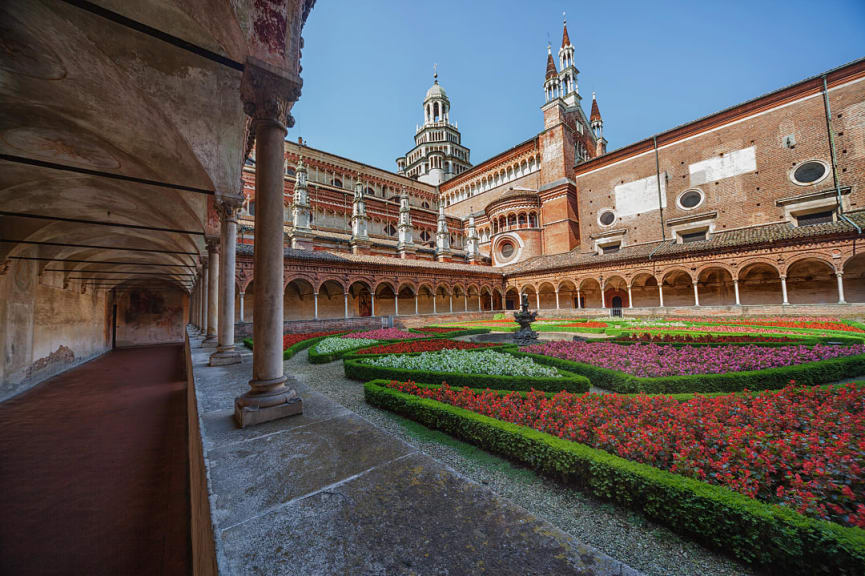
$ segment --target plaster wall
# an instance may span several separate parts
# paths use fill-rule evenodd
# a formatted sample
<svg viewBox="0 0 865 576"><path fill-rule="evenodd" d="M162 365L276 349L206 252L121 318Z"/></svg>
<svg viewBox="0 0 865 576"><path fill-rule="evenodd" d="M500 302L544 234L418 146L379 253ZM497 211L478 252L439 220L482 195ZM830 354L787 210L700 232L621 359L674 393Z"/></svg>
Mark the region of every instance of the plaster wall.
<svg viewBox="0 0 865 576"><path fill-rule="evenodd" d="M183 342L185 337L184 326L187 315L187 299L184 293L177 289L167 287L163 289L153 288L132 289L125 291L119 291L117 297L117 312L116 343L118 347L135 346Z"/></svg>
<svg viewBox="0 0 865 576"><path fill-rule="evenodd" d="M26 390L42 381L107 351L111 344L107 297L105 293L89 291L81 293L80 289L63 289L61 280L50 274L38 276L36 263L17 259L11 263L6 274L0 277L0 348L2 355L0 366L0 400L4 400Z"/></svg>

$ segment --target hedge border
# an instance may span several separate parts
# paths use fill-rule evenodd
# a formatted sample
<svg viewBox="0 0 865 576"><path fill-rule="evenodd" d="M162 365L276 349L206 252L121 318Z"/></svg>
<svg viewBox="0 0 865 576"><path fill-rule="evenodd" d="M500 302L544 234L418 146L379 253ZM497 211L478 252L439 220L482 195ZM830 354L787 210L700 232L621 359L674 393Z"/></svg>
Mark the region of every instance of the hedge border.
<svg viewBox="0 0 865 576"><path fill-rule="evenodd" d="M297 343L283 350L283 360L287 360L291 358L299 352L314 345L324 338L331 337L339 337L349 333L351 333L346 331L308 339ZM253 340L250 338L243 338L243 344L252 351L253 348Z"/></svg>
<svg viewBox="0 0 865 576"><path fill-rule="evenodd" d="M828 383L865 374L865 354L857 355L783 367L752 371L660 377L639 377L618 371L554 357L524 352L510 352L516 355L529 357L540 363L552 366L587 377L594 386L617 393L664 393L735 392L745 390L767 390L783 388L793 379L799 385L808 386Z"/></svg>
<svg viewBox="0 0 865 576"><path fill-rule="evenodd" d="M437 339L446 338L452 338L456 337L480 334L486 334L490 332L489 328L460 329L447 333L435 333L425 332L419 329L411 328L407 331L414 333L421 334L428 337L428 339L437 338ZM429 327L444 328L448 327L433 326Z"/></svg>
<svg viewBox="0 0 865 576"><path fill-rule="evenodd" d="M558 392L564 390L574 393L587 392L592 386L587 378L569 371L557 368L564 376L559 378L545 377L511 376L461 373L453 372L436 372L367 365L362 362L362 358L344 358L344 373L347 378L360 381L366 381L374 379L397 380L412 380L416 382L431 384L439 384L445 382L454 387L468 386L472 388L487 387L498 390L527 391L532 389L551 392Z"/></svg>
<svg viewBox="0 0 865 576"><path fill-rule="evenodd" d="M398 354L408 356L412 356L421 354L424 352L414 352L406 353L394 352L374 354L359 354L358 351L364 348L357 348L343 355L343 360L350 359L370 358ZM519 349L515 344L509 343L488 343L494 345L473 349L466 350L480 350L515 351ZM423 339L416 339L410 340L415 342L428 341L437 341L446 340L446 338L427 338ZM385 344L378 345L387 345L402 342L402 340ZM484 343L467 342L474 344L482 344ZM377 345L372 345L368 347L379 346Z"/></svg>
<svg viewBox="0 0 865 576"><path fill-rule="evenodd" d="M373 380L364 385L366 403L391 411L527 466L544 475L560 480L594 496L637 510L677 532L752 565L772 568L773 572L797 575L865 573L865 531L803 516L790 509L757 501L727 489L622 458L598 449L560 438L529 428L498 420L440 402L388 389L384 380Z"/></svg>

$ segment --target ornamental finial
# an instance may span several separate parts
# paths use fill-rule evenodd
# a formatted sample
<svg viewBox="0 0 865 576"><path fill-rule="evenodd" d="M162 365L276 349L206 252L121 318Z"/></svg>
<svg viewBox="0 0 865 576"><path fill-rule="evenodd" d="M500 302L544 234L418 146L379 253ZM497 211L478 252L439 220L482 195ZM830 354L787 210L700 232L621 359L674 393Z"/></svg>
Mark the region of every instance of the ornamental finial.
<svg viewBox="0 0 865 576"><path fill-rule="evenodd" d="M437 84L437 76L438 78L437 71L437 63L434 63L434 83Z"/></svg>

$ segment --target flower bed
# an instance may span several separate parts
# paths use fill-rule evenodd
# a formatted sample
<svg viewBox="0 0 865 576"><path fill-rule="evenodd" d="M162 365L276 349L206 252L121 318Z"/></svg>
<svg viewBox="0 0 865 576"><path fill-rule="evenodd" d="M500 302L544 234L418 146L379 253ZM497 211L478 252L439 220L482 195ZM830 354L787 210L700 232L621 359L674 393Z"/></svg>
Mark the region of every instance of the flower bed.
<svg viewBox="0 0 865 576"><path fill-rule="evenodd" d="M463 330L463 329L457 326L451 327L440 327L428 326L413 329L419 332L434 334L448 334L454 332L459 332Z"/></svg>
<svg viewBox="0 0 865 576"><path fill-rule="evenodd" d="M577 322L573 323L561 324L560 327L567 328L606 328L610 326L606 322L588 321L584 322Z"/></svg>
<svg viewBox="0 0 865 576"><path fill-rule="evenodd" d="M379 378L392 378L409 379L435 384L447 382L452 385L482 387L504 390L529 390L533 389L557 392L563 390L578 392L586 391L590 388L588 379L565 370L537 363L532 359L494 350L464 350L447 349L435 352L424 352L414 355L388 355L369 357L345 357L344 364L346 377L363 381Z"/></svg>
<svg viewBox="0 0 865 576"><path fill-rule="evenodd" d="M395 340L423 338L423 335L409 332L394 328L384 328L363 332L357 332L345 335L345 338L354 339L391 340Z"/></svg>
<svg viewBox="0 0 865 576"><path fill-rule="evenodd" d="M803 516L794 510L804 504L806 513L821 513L813 490L820 486L825 511L836 514L830 502L853 513L837 516L848 524L861 517L863 494L863 392L852 388L839 391L788 389L778 393L742 397L696 398L684 404L665 398L557 394L553 399L535 392L522 396L448 389L415 391L411 386L378 380L365 384L366 402L410 418L517 461L592 494L644 512L646 516L750 564L787 574L865 574L865 531ZM645 464L639 460L664 464L676 473ZM607 451L581 444L580 440L604 447ZM796 494L790 498L786 485Z"/></svg>
<svg viewBox="0 0 865 576"><path fill-rule="evenodd" d="M637 344L625 347L619 344L598 342L551 342L527 347L522 351L589 364L641 377L673 376L750 371L801 364L865 353L865 345L843 346L831 346L818 344L812 347L795 345L778 347L741 346L720 348L706 347L687 347L678 348L658 345L653 343Z"/></svg>
<svg viewBox="0 0 865 576"><path fill-rule="evenodd" d="M732 325L802 329L852 332L857 333L865 333L865 329L846 323L840 322L835 318L818 318L795 317L780 319L733 319L729 320L701 318L686 318L686 322L704 323L714 325L720 325L727 324Z"/></svg>
<svg viewBox="0 0 865 576"><path fill-rule="evenodd" d="M384 354L407 354L425 352L432 352L447 349L466 350L473 349L486 348L498 345L494 343L475 343L443 339L437 339L435 340L419 340L393 343L365 348L356 351L355 354L361 355Z"/></svg>
<svg viewBox="0 0 865 576"><path fill-rule="evenodd" d="M283 335L283 359L286 360L292 357L298 352L311 346L323 339L335 335L344 334L344 331L331 331L327 332L297 333L287 334ZM243 342L247 348L253 349L254 344L252 338L245 338Z"/></svg>
<svg viewBox="0 0 865 576"><path fill-rule="evenodd" d="M348 337L354 334L341 337L328 337L323 339L310 349L308 356L309 362L314 364L331 362L343 356L346 352L371 345L378 344L377 340L366 338Z"/></svg>
<svg viewBox="0 0 865 576"><path fill-rule="evenodd" d="M850 346L789 346L769 347L753 344L721 347L673 346L650 344L616 344L608 342L552 342L528 347L514 354L528 356L540 362L588 377L594 386L620 393L666 393L733 392L746 389L761 390L783 388L792 378L802 385L824 384L865 374L865 347L861 344ZM676 375L649 377L635 374L656 373ZM777 367L757 369L768 365Z"/></svg>
<svg viewBox="0 0 865 576"><path fill-rule="evenodd" d="M654 334L645 332L637 333L632 333L616 338L617 341L652 343L720 344L727 343L790 343L799 342L799 339L794 339L783 336L775 337L768 337L753 335L722 335L675 333L666 333Z"/></svg>

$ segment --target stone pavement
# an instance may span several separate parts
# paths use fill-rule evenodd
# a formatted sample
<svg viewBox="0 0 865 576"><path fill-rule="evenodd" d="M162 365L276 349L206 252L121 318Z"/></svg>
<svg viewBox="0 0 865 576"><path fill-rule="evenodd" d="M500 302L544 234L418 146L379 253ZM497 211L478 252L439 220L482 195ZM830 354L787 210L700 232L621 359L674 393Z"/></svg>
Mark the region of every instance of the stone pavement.
<svg viewBox="0 0 865 576"><path fill-rule="evenodd" d="M640 573L576 541L570 536L382 430L322 394L295 384L305 403L303 415L244 429L236 428L232 418L234 397L245 391L251 370L251 354L245 352L243 364L223 367L206 367L211 348L200 348L200 338L190 338L193 368L200 418L220 574L326 574L391 575L488 574L507 575L576 574L636 576Z"/></svg>

